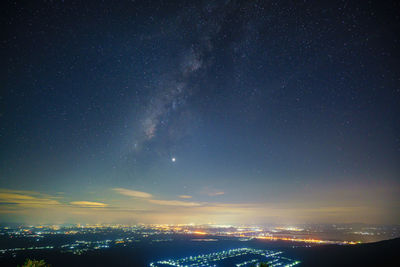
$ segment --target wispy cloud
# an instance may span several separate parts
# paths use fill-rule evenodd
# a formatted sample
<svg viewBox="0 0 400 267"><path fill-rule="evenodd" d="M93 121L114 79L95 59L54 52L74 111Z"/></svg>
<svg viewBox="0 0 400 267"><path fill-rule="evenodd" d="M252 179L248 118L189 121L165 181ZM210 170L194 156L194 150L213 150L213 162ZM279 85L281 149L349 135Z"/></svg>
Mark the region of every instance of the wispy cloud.
<svg viewBox="0 0 400 267"><path fill-rule="evenodd" d="M216 196L223 195L226 193L222 191L217 191L219 192L211 192L207 194L210 196Z"/></svg>
<svg viewBox="0 0 400 267"><path fill-rule="evenodd" d="M226 193L222 190L217 188L215 188L212 186L205 186L198 192L203 195L211 196L211 197L224 195Z"/></svg>
<svg viewBox="0 0 400 267"><path fill-rule="evenodd" d="M14 190L6 189L0 189L0 203L2 203L2 209L9 208L15 209L16 208L53 208L55 207L60 208L83 207L95 207L99 208L108 206L109 205L101 202L83 201L74 201L67 203L61 203L58 199L61 197L55 197L33 191Z"/></svg>
<svg viewBox="0 0 400 267"><path fill-rule="evenodd" d="M140 191L126 189L124 188L114 188L112 189L122 195L134 197L139 198L151 198L152 196L152 194Z"/></svg>
<svg viewBox="0 0 400 267"><path fill-rule="evenodd" d="M218 223L235 222L245 222L250 218L255 222L263 222L267 220L273 222L308 222L312 220L320 222L337 221L345 219L347 223L363 216L372 220L382 212L379 206L355 205L351 206L340 203L293 202L283 203L275 203L259 202L249 203L203 202L191 201L185 198L175 199L161 199L148 193L121 188L114 190L115 194L123 192L127 196L125 200L101 198L102 202L71 199L67 196L61 198L37 192L5 189L0 189L0 214L2 218L16 221L22 218L27 222L36 222L63 223L71 220L97 222L117 222L134 220L147 223L185 223L192 222L199 223L214 222ZM217 190L209 191L214 193L223 192Z"/></svg>
<svg viewBox="0 0 400 267"><path fill-rule="evenodd" d="M184 199L189 199L193 197L189 195L188 195L179 195L179 198Z"/></svg>
<svg viewBox="0 0 400 267"><path fill-rule="evenodd" d="M196 202L190 202L175 200L161 200L149 199L148 202L159 205L173 206L188 207L193 207L200 206L203 204Z"/></svg>
<svg viewBox="0 0 400 267"><path fill-rule="evenodd" d="M52 206L61 204L58 200L52 199L47 196L41 196L39 193L31 191L21 191L15 190L15 191L7 189L0 189L0 203L12 205L16 205L26 207Z"/></svg>
<svg viewBox="0 0 400 267"><path fill-rule="evenodd" d="M72 205L78 206L82 207L95 208L98 208L107 207L109 205L104 203L99 202L83 201L74 201L69 203Z"/></svg>
<svg viewBox="0 0 400 267"><path fill-rule="evenodd" d="M128 196L136 198L140 198L152 204L167 206L193 207L200 206L203 204L196 202L191 202L176 200L170 200L154 199L152 194L140 191L133 190L122 188L113 188L114 191L126 196ZM183 199L187 199L191 198L191 196L185 195L178 196Z"/></svg>

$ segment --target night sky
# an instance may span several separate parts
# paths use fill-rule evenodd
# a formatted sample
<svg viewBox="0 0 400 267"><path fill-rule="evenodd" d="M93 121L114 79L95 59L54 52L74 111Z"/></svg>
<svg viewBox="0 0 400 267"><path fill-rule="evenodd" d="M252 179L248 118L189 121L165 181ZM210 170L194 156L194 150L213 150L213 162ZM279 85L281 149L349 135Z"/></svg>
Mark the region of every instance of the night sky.
<svg viewBox="0 0 400 267"><path fill-rule="evenodd" d="M97 222L130 223L222 223L226 224L257 223L400 223L400 5L394 1L229 1L65 1L35 1L2 3L0 130L0 221L35 223Z"/></svg>

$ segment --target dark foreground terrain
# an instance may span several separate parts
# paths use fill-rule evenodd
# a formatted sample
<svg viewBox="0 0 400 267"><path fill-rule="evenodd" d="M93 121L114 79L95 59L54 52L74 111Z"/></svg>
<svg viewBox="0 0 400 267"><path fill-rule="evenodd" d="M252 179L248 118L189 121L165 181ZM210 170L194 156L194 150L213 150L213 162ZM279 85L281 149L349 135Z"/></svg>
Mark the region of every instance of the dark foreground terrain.
<svg viewBox="0 0 400 267"><path fill-rule="evenodd" d="M400 255L400 238L373 243L362 244L351 246L328 245L309 248L297 248L290 251L291 257L301 260L302 262L301 266L400 266L400 259L398 258Z"/></svg>
<svg viewBox="0 0 400 267"><path fill-rule="evenodd" d="M20 252L15 258L11 255L2 255L0 258L0 266L16 266L22 264L26 258L37 259L43 259L54 267L62 266L149 266L149 263L156 260L185 257L205 253L215 252L227 249L242 247L247 247L278 250L283 251L285 256L303 262L298 266L399 266L397 256L400 252L400 238L373 243L362 244L350 246L334 245L325 245L310 247L304 247L304 244L287 242L267 242L254 240L246 242L241 242L232 240L228 241L227 240L216 242L196 242L180 241L153 243L139 243L129 247L111 247L107 249L90 251L82 255L75 255L71 253L62 253L56 250L38 251L26 251Z"/></svg>

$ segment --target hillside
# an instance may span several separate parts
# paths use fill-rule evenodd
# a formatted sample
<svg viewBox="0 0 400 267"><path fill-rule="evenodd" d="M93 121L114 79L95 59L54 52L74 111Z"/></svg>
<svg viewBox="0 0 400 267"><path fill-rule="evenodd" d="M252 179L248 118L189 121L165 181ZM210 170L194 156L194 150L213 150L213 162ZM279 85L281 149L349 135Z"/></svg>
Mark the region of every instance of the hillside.
<svg viewBox="0 0 400 267"><path fill-rule="evenodd" d="M394 266L394 262L398 261L395 256L399 254L400 248L400 238L373 243L361 244L353 246L344 246L336 245L322 246L310 248L297 248L290 252L293 258L301 260L304 266Z"/></svg>

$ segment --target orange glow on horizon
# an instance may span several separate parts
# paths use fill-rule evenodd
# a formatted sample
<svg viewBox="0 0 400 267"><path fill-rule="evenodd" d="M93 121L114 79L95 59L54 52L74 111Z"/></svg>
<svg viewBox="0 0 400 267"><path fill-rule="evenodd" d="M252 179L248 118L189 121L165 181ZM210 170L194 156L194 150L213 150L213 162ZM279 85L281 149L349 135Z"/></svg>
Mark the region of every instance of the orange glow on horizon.
<svg viewBox="0 0 400 267"><path fill-rule="evenodd" d="M193 231L192 233L199 235L206 235L209 233L202 231Z"/></svg>
<svg viewBox="0 0 400 267"><path fill-rule="evenodd" d="M323 240L315 239L295 238L284 237L264 236L260 236L255 238L258 238L256 239L272 240L276 241L277 240L287 241L298 242L312 243L321 244L340 244L353 245L361 243L362 242L348 241L335 241Z"/></svg>

